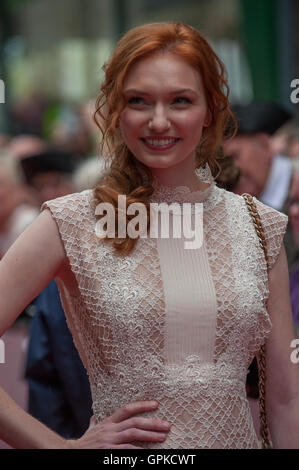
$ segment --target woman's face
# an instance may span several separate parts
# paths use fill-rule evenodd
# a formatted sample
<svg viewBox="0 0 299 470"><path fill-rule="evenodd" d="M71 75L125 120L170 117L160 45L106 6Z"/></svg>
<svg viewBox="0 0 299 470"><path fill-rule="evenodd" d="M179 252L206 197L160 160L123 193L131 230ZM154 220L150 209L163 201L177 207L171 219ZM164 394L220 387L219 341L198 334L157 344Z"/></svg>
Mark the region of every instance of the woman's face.
<svg viewBox="0 0 299 470"><path fill-rule="evenodd" d="M134 64L126 77L123 90L126 104L120 116L120 130L127 146L138 160L151 168L169 168L187 159L195 160L195 150L201 138L203 126L208 124L208 116L207 105L201 75L197 70L175 54L167 52L159 52Z"/></svg>

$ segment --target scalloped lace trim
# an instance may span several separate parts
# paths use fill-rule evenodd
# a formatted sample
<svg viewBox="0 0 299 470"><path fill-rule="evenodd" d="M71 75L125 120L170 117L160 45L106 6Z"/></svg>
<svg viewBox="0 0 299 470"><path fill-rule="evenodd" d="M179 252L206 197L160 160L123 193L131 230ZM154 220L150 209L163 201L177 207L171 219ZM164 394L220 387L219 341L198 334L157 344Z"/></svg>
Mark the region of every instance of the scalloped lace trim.
<svg viewBox="0 0 299 470"><path fill-rule="evenodd" d="M165 202L169 204L174 203L197 203L204 202L204 209L211 209L216 205L220 198L220 194L221 190L216 185L213 178L208 164L206 164L205 168L196 169L195 173L200 181L210 184L206 189L193 191L188 186L179 186L173 187L160 184L155 177L153 182L154 192L150 199L150 202Z"/></svg>

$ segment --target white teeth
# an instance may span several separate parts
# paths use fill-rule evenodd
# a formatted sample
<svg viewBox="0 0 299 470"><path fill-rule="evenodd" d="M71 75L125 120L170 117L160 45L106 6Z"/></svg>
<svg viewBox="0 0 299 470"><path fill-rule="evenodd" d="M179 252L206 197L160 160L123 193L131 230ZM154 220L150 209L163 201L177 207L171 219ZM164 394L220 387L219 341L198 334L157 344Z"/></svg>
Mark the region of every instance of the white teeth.
<svg viewBox="0 0 299 470"><path fill-rule="evenodd" d="M168 145L173 143L177 140L176 138L162 139L146 138L148 139L143 139L150 144L150 145L160 147L158 146L163 146Z"/></svg>

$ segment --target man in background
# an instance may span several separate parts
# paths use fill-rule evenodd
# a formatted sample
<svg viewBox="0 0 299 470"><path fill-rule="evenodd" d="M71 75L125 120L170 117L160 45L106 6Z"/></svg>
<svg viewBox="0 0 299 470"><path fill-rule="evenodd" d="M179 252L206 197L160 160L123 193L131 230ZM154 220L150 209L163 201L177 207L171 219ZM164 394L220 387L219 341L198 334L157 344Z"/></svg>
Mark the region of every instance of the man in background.
<svg viewBox="0 0 299 470"><path fill-rule="evenodd" d="M274 152L271 139L273 134L292 118L291 114L278 105L272 103L254 102L249 104L231 106L238 123L238 131L236 136L224 143L224 154L231 156L240 170L239 180L234 189L236 194L249 193L265 204L277 210L287 214L287 204L295 179L296 169L292 159L283 155L278 155ZM285 243L289 268L295 265L299 257L298 249L294 243L292 231L289 225L285 238Z"/></svg>
<svg viewBox="0 0 299 470"><path fill-rule="evenodd" d="M232 106L232 110L237 120L238 126L237 136L224 143L224 149L226 154L231 156L241 171L239 181L235 189L236 193L241 194L246 192L256 197L262 202L280 211L283 207L288 195L292 178L293 170L291 160L286 156L274 154L270 137L292 117L289 113L276 104L259 102L254 102L246 105L236 105Z"/></svg>
<svg viewBox="0 0 299 470"><path fill-rule="evenodd" d="M292 118L291 114L274 103L256 102L244 105L235 105L231 107L238 123L237 135L224 143L224 154L230 156L240 171L239 179L232 190L238 194L249 193L265 204L279 211L288 213L288 202L299 175L291 159L284 155L276 154L272 142L272 136ZM257 434L259 433L258 400L259 395L257 363L255 359L250 366L246 382L248 398ZM293 238L292 228L289 224L284 240L290 269L295 264L298 256L298 249Z"/></svg>

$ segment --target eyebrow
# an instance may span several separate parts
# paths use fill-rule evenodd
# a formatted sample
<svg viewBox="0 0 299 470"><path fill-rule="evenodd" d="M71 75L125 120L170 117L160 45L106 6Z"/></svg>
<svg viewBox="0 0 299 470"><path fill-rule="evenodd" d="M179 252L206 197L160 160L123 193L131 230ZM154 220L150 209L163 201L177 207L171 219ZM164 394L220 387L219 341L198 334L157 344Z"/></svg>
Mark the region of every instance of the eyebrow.
<svg viewBox="0 0 299 470"><path fill-rule="evenodd" d="M172 91L168 94L173 95L174 95L186 93L190 93L197 96L197 94L194 90L187 88L183 88L185 89L179 89ZM133 94L149 96L151 94L141 90L135 89L128 89L123 91L126 94Z"/></svg>

